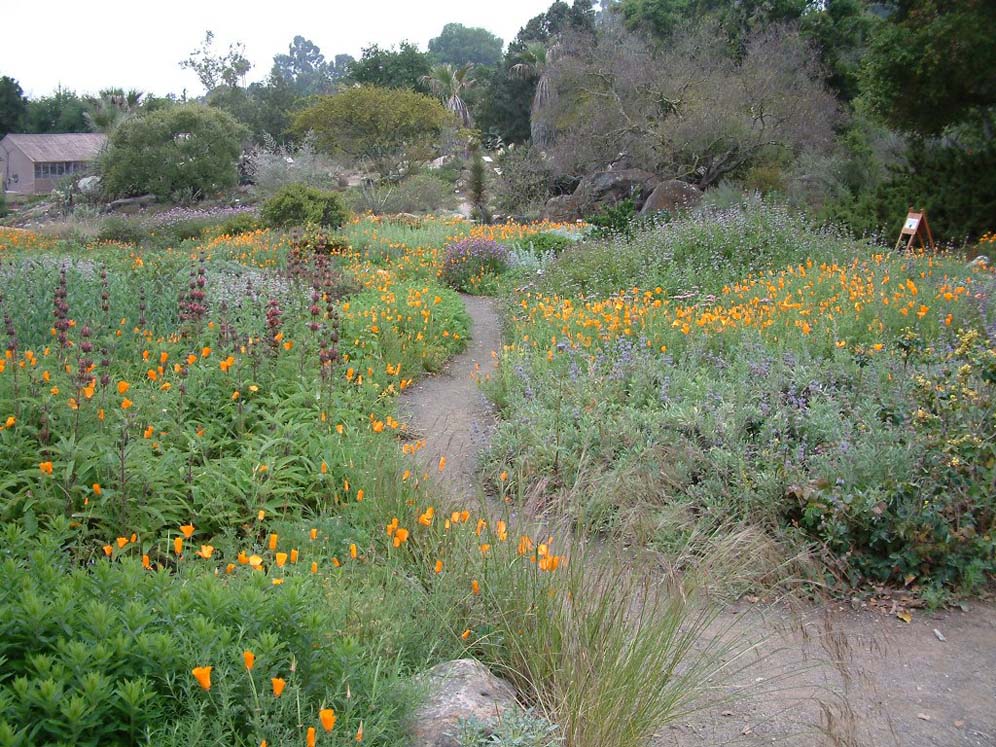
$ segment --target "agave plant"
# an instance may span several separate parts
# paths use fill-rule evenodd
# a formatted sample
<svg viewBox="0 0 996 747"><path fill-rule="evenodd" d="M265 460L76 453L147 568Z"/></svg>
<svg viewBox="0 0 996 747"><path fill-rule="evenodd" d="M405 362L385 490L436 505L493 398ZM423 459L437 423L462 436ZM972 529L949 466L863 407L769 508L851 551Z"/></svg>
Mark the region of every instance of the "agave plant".
<svg viewBox="0 0 996 747"><path fill-rule="evenodd" d="M444 101L446 107L458 117L463 127L470 129L473 125L473 119L462 95L476 83L473 73L473 64L469 63L457 68L450 64L436 64L428 75L422 76L420 81Z"/></svg>

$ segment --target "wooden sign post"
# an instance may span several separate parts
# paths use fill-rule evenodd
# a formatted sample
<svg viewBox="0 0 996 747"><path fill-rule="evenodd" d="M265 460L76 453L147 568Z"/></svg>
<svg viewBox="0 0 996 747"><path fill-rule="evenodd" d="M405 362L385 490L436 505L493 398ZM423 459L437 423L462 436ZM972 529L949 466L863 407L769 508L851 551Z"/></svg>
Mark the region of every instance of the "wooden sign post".
<svg viewBox="0 0 996 747"><path fill-rule="evenodd" d="M932 251L936 249L927 218L925 210L917 211L910 207L905 221L894 249L898 250L906 239L905 251L912 251L914 240L919 239L920 248L925 250L929 247Z"/></svg>

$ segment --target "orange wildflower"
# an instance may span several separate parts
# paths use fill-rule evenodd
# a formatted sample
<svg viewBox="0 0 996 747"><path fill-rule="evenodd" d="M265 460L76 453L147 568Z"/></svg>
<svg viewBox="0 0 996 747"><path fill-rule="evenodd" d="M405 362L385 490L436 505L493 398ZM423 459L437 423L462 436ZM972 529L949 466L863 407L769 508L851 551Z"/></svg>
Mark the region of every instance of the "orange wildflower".
<svg viewBox="0 0 996 747"><path fill-rule="evenodd" d="M337 718L333 709L330 708L320 709L319 714L320 722L322 727L326 733L331 732L335 725Z"/></svg>
<svg viewBox="0 0 996 747"><path fill-rule="evenodd" d="M206 691L210 690L211 686L211 673L214 667L208 666L201 666L193 668L192 673L200 686Z"/></svg>
<svg viewBox="0 0 996 747"><path fill-rule="evenodd" d="M243 655L244 663L247 670L250 671L253 669L255 662L255 654L250 650L244 650Z"/></svg>
<svg viewBox="0 0 996 747"><path fill-rule="evenodd" d="M350 543L349 549L350 557L355 560L358 556L358 551L356 543Z"/></svg>
<svg viewBox="0 0 996 747"><path fill-rule="evenodd" d="M119 394L123 396L130 388L130 383L126 381L122 380L117 383L117 390Z"/></svg>
<svg viewBox="0 0 996 747"><path fill-rule="evenodd" d="M210 545L201 545L200 550L196 554L201 557L205 559L210 559L212 556L214 551L214 547Z"/></svg>
<svg viewBox="0 0 996 747"><path fill-rule="evenodd" d="M179 527L181 532L186 539L190 539L195 531L195 526L191 524L186 524Z"/></svg>
<svg viewBox="0 0 996 747"><path fill-rule="evenodd" d="M313 726L308 728L306 734L306 743L307 747L316 747L316 730Z"/></svg>
<svg viewBox="0 0 996 747"><path fill-rule="evenodd" d="M286 564L287 558L287 553L279 552L275 556L275 560L277 567L282 568Z"/></svg>
<svg viewBox="0 0 996 747"><path fill-rule="evenodd" d="M287 684L285 679L277 677L271 678L271 682L274 696L279 698L282 694Z"/></svg>
<svg viewBox="0 0 996 747"><path fill-rule="evenodd" d="M39 470L45 474L51 475L53 472L53 463L50 461L47 461L39 463Z"/></svg>
<svg viewBox="0 0 996 747"><path fill-rule="evenodd" d="M268 542L268 547L270 551L275 551L277 547L278 543L278 536L275 532L269 535Z"/></svg>

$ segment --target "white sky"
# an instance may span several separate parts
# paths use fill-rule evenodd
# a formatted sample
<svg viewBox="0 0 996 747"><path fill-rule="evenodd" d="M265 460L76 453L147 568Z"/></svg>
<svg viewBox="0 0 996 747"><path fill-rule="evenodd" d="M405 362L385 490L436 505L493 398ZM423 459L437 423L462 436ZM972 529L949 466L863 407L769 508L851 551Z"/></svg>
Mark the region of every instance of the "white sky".
<svg viewBox="0 0 996 747"><path fill-rule="evenodd" d="M178 62L200 45L207 28L215 32L215 49L223 53L231 42L242 41L254 66L247 79L251 82L266 77L275 54L284 53L294 36L300 34L318 45L327 60L342 52L358 57L362 47L375 42L385 47L406 39L424 49L448 21L484 27L508 43L529 19L547 9L553 0L321 0L306 2L299 0L242 0L161 0L154 2L103 0L1 0L0 5L0 74L15 78L30 98L49 94L59 85L82 94L113 86L159 94L187 92L194 97L203 92L193 72L179 69Z"/></svg>

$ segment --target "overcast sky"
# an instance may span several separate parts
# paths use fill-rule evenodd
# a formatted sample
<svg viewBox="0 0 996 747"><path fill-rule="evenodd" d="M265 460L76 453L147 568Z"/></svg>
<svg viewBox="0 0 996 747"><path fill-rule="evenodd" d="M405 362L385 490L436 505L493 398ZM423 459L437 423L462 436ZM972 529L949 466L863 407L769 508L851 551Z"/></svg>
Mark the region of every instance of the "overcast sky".
<svg viewBox="0 0 996 747"><path fill-rule="evenodd" d="M215 31L217 50L224 52L231 42L242 41L254 66L247 79L253 81L266 77L276 53L285 53L293 37L299 34L316 43L328 59L341 52L358 57L362 47L375 42L385 46L407 39L423 49L448 21L487 28L508 43L529 19L547 9L553 0L327 0L323 1L277 0L270 2L219 0L141 2L116 0L3 0L0 7L0 74L15 78L30 98L49 94L59 85L82 94L113 86L159 94L188 92L189 96L203 93L195 74L177 65L202 43L205 30Z"/></svg>

